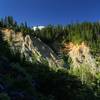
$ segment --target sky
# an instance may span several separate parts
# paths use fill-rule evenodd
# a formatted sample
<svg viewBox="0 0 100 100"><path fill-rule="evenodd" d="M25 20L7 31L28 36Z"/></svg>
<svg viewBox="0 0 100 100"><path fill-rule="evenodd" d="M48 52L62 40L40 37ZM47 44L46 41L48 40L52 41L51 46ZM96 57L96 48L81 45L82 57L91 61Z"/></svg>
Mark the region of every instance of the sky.
<svg viewBox="0 0 100 100"><path fill-rule="evenodd" d="M52 25L60 24L64 25L75 22L90 21L99 21L100 19L100 0L0 0L0 18L2 17L9 16L13 16L15 20L17 20L20 24L20 22L24 22L27 21L28 25L32 26L43 25L54 24Z"/></svg>

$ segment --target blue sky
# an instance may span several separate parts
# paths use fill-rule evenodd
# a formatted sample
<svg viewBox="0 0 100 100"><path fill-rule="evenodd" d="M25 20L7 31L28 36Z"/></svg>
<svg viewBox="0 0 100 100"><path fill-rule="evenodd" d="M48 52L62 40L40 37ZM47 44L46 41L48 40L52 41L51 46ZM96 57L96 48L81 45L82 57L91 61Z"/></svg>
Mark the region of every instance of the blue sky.
<svg viewBox="0 0 100 100"><path fill-rule="evenodd" d="M27 21L30 26L42 25L55 24L65 24L63 25L70 23L78 21L95 21L100 20L100 0L0 0L0 17L8 16L9 15L14 17L18 22L22 22Z"/></svg>

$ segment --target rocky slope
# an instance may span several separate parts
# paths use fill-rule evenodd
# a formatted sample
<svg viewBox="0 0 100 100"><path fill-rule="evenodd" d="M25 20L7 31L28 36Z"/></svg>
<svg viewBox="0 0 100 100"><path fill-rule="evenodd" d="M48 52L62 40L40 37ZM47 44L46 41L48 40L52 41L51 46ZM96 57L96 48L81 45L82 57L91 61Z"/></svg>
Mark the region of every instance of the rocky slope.
<svg viewBox="0 0 100 100"><path fill-rule="evenodd" d="M49 63L47 64L51 67L52 66L60 67L63 66L63 62L60 63L56 62L58 61L58 57L57 56L53 51L51 48L50 48L38 38L30 38L30 36L29 35L23 36L24 35L20 32L15 33L13 30L9 29L3 29L2 28L1 33L3 36L4 41L7 41L10 47L11 51L15 54L18 52L20 53L20 57L23 58L25 58L27 61L34 62L34 60L39 63Z"/></svg>
<svg viewBox="0 0 100 100"><path fill-rule="evenodd" d="M23 63L16 61L14 62L11 58L11 61L9 57L12 56L6 57L7 55L7 51L4 56L1 56L2 55L2 50L6 51L7 48L1 50L1 48L0 48L0 100L5 100L1 98L7 98L7 100L17 100L62 100L63 97L66 100L67 98L71 98L71 100L77 99L82 100L83 97L84 99L85 100L91 100L91 98L96 98L93 91L91 92L90 88L89 88L83 84L82 84L80 80L72 75L69 74L66 69L65 69L54 70L42 64L48 63L50 67L57 68L55 69L59 68L64 64L62 63L58 63L59 57L53 52L54 51L39 39L35 37L33 38L32 38L28 35L25 36L20 32L15 33L13 30L9 29L1 29L0 33L0 37L4 39L3 40L0 38L0 47L2 47L3 46L2 42L6 41L8 44L12 54L14 55L14 58L18 58L15 55L19 52L20 57L25 59L26 60L32 63L23 62ZM88 47L83 43L79 45L76 45L72 43L70 43L65 45L65 52L67 49L67 54L72 61L71 63L74 69L75 68L82 68L81 65L85 65L90 69L88 70L94 74L95 74L96 70L96 64L94 59L90 53L89 47ZM88 73L86 73L86 77L88 77ZM73 95L74 95L74 99L73 99ZM92 77L91 80L93 79ZM97 99L92 99L95 100Z"/></svg>
<svg viewBox="0 0 100 100"><path fill-rule="evenodd" d="M88 46L83 42L80 44L75 44L71 43L67 44L64 45L64 50L63 50L66 54L67 52L67 54L71 60L71 66L73 66L73 69L78 69L76 68L80 69L83 68L83 67L87 69L93 74L95 74L97 70L97 66L96 61L94 57L90 52L90 50Z"/></svg>

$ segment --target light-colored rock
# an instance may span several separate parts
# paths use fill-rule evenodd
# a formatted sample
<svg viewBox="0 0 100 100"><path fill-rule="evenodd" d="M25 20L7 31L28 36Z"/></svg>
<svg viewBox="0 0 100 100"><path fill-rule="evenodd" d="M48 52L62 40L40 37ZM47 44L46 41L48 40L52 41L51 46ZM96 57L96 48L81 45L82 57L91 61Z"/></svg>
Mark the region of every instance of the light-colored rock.
<svg viewBox="0 0 100 100"><path fill-rule="evenodd" d="M58 64L57 61L57 56L50 47L49 47L39 39L34 37L34 38L31 39L29 35L23 36L24 35L20 32L15 33L13 30L9 29L3 29L2 31L4 40L8 42L10 46L10 47L14 54L16 54L18 52L20 53L20 57L23 57L21 58L25 57L26 60L32 62L33 62L34 58L37 62L42 63L47 62L49 65L51 68L52 66L55 67L53 66L60 67L62 66Z"/></svg>
<svg viewBox="0 0 100 100"><path fill-rule="evenodd" d="M96 71L96 64L95 60L91 54L90 53L89 47L87 46L86 45L84 42L80 44L81 45L71 43L67 44L65 44L65 50L63 51L66 51L71 59L72 61L72 65L74 69L76 68L80 68L81 66L88 67L89 67L90 71L93 73L97 72Z"/></svg>

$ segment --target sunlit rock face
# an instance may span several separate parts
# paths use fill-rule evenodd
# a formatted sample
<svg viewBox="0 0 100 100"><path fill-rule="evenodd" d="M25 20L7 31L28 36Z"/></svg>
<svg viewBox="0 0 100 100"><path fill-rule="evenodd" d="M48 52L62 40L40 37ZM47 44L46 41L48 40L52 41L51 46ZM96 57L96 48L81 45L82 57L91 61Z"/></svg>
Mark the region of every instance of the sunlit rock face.
<svg viewBox="0 0 100 100"><path fill-rule="evenodd" d="M11 49L14 54L16 54L18 52L20 53L20 57L22 57L23 59L23 57L28 61L33 62L34 60L40 63L48 63L48 64L50 67L53 66L59 67L63 65L57 63L57 57L56 55L51 48L50 48L45 44L38 38L35 38L35 37L31 39L29 35L23 36L24 35L20 32L15 33L13 30L9 29L3 29L2 31L3 35L3 39L8 42L8 45L9 43Z"/></svg>
<svg viewBox="0 0 100 100"><path fill-rule="evenodd" d="M91 68L89 69L95 71L96 69L96 64L94 63L96 63L94 58L93 57L90 53L89 47L83 42L79 45L79 44L68 43L70 44L65 44L65 46L64 51L68 53L68 55L71 59L72 60L72 64L74 67L75 68L80 68L82 66L86 66Z"/></svg>

